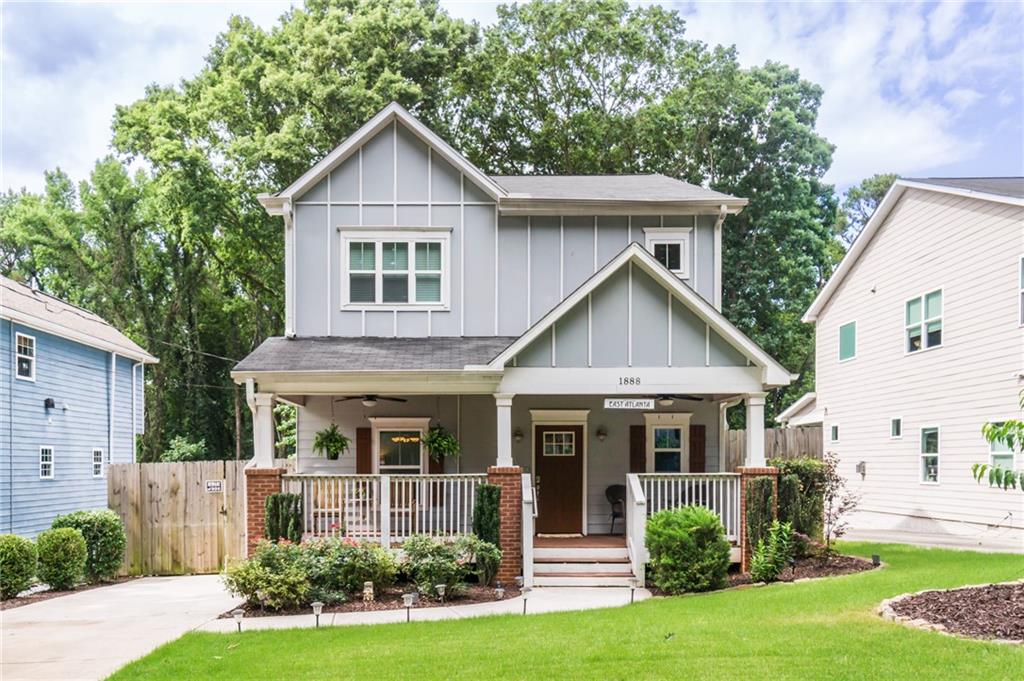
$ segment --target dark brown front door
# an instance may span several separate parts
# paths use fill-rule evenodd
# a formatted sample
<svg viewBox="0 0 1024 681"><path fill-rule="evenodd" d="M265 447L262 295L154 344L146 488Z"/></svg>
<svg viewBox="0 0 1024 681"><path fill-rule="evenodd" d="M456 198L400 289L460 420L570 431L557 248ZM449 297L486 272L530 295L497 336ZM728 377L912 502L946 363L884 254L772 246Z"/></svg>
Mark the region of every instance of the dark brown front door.
<svg viewBox="0 0 1024 681"><path fill-rule="evenodd" d="M535 470L537 490L538 514L535 531L546 534L582 534L582 517L584 429L578 425L571 426L545 425L535 427Z"/></svg>

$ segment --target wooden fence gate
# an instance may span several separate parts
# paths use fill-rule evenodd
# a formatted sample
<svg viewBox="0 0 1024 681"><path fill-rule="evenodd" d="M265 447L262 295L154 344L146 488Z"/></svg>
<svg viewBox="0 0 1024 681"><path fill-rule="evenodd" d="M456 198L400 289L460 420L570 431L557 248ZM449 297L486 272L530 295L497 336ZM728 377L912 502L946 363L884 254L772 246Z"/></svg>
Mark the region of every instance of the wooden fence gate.
<svg viewBox="0 0 1024 681"><path fill-rule="evenodd" d="M120 515L125 525L127 540L124 572L130 575L212 573L220 571L228 558L243 558L245 550L245 528L244 467L247 461L228 460L169 463L113 464L107 468L108 506Z"/></svg>

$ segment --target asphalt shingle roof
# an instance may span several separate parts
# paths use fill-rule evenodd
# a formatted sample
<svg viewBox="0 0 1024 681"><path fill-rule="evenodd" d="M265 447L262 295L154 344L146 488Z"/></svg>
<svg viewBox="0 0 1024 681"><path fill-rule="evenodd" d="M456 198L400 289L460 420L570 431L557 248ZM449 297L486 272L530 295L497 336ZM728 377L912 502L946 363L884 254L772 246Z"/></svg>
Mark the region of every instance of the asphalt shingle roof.
<svg viewBox="0 0 1024 681"><path fill-rule="evenodd" d="M1016 198L1024 198L1024 177L978 177L974 178L907 178L908 181L925 184L929 184Z"/></svg>
<svg viewBox="0 0 1024 681"><path fill-rule="evenodd" d="M517 338L500 336L496 337L439 337L417 338L365 337L270 337L234 367L234 372L329 371L405 371L460 370L469 365L482 365L488 363Z"/></svg>
<svg viewBox="0 0 1024 681"><path fill-rule="evenodd" d="M736 197L685 182L660 174L639 175L552 175L492 176L491 179L512 194L534 199L551 200L667 202L704 201L719 201L727 203L746 203Z"/></svg>

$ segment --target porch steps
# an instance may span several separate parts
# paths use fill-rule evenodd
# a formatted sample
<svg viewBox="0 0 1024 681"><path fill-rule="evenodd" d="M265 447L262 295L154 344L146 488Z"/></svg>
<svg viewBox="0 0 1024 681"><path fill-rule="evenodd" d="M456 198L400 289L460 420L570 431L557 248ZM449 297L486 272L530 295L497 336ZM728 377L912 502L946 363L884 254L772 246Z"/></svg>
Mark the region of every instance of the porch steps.
<svg viewBox="0 0 1024 681"><path fill-rule="evenodd" d="M536 586L630 586L633 574L625 546L582 546L568 540L565 545L536 547L534 551L534 582Z"/></svg>

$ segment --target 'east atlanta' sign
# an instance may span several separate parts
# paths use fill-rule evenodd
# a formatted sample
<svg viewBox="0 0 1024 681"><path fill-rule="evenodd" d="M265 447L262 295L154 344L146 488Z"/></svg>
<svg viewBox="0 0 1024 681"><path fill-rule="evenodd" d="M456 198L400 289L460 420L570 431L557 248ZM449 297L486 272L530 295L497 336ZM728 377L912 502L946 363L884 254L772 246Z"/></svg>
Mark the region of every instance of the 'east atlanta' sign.
<svg viewBox="0 0 1024 681"><path fill-rule="evenodd" d="M650 410L654 409L654 398L606 398L604 401L604 409L633 410Z"/></svg>

